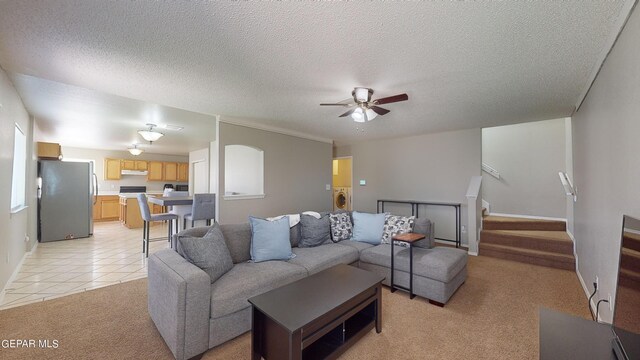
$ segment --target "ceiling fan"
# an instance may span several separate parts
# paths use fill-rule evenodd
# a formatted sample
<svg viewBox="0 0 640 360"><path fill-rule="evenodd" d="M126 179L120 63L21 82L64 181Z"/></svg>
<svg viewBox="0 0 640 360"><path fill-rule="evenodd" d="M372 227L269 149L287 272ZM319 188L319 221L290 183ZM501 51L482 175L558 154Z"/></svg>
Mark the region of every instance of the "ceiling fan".
<svg viewBox="0 0 640 360"><path fill-rule="evenodd" d="M321 103L320 106L333 106L354 107L338 117L345 117L351 115L352 119L357 122L364 122L372 120L379 115L384 115L390 112L389 110L377 106L380 105L408 100L408 94L401 94L382 98L374 100L371 99L374 92L373 89L361 87L355 87L352 93L352 99L348 99L335 103Z"/></svg>

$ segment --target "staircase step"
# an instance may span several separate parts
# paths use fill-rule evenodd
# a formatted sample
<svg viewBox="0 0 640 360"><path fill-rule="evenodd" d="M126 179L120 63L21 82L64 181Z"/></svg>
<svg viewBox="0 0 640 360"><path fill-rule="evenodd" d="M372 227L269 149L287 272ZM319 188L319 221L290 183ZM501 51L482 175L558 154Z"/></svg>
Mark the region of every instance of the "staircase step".
<svg viewBox="0 0 640 360"><path fill-rule="evenodd" d="M508 246L492 244L480 242L480 255L494 257L509 260L555 268L570 270L575 270L575 258L571 255L554 253L550 252L530 249L518 248Z"/></svg>
<svg viewBox="0 0 640 360"><path fill-rule="evenodd" d="M536 250L552 252L570 255L573 255L573 242L565 231L547 231L515 230L481 230L481 243L501 245Z"/></svg>
<svg viewBox="0 0 640 360"><path fill-rule="evenodd" d="M623 243L623 247L631 249L638 251L640 251L640 234L636 234L628 232L624 232Z"/></svg>
<svg viewBox="0 0 640 360"><path fill-rule="evenodd" d="M625 269L621 269L619 277L619 285L630 288L640 291L640 273L632 271Z"/></svg>
<svg viewBox="0 0 640 360"><path fill-rule="evenodd" d="M638 251L626 248L623 248L622 250L620 262L620 267L629 271L640 273L640 252Z"/></svg>
<svg viewBox="0 0 640 360"><path fill-rule="evenodd" d="M566 224L564 221L552 220L544 220L513 217L509 217L489 215L483 219L483 229L488 230L527 230L550 231L566 231Z"/></svg>

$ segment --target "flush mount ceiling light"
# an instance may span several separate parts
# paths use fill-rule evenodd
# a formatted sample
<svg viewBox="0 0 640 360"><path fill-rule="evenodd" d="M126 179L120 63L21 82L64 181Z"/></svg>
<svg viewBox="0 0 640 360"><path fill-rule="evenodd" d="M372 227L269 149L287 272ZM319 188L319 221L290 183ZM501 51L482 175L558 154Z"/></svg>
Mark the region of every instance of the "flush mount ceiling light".
<svg viewBox="0 0 640 360"><path fill-rule="evenodd" d="M157 126L155 124L147 123L146 125L150 128L147 130L139 130L138 133L147 141L151 144L154 141L156 141L163 136L164 136L164 134L156 131L153 131L153 128Z"/></svg>
<svg viewBox="0 0 640 360"><path fill-rule="evenodd" d="M137 148L137 144L133 144L133 148L128 148L128 150L132 155L136 156L140 155L143 151L142 149Z"/></svg>

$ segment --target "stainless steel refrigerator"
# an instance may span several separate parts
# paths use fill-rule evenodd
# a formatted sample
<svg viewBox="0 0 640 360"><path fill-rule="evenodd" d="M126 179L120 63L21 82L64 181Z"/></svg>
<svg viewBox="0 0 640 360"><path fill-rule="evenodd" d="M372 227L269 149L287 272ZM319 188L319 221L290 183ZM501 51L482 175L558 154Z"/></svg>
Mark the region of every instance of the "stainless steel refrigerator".
<svg viewBox="0 0 640 360"><path fill-rule="evenodd" d="M92 162L67 162L55 160L41 160L38 164L38 236L39 242L45 242L90 237L93 233L93 207L97 194L97 179L94 173Z"/></svg>

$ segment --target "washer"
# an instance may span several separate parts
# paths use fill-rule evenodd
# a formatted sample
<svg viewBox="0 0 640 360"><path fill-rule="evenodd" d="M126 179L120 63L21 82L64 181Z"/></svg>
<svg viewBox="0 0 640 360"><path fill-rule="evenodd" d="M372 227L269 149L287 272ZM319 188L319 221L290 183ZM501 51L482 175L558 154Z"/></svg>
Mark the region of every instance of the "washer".
<svg viewBox="0 0 640 360"><path fill-rule="evenodd" d="M351 211L351 187L334 187L333 207L334 211L339 210L346 210Z"/></svg>

